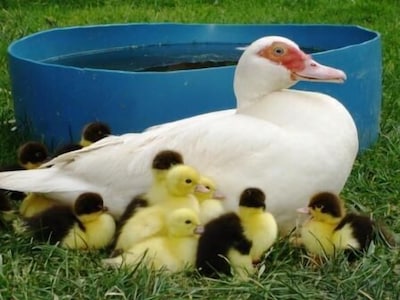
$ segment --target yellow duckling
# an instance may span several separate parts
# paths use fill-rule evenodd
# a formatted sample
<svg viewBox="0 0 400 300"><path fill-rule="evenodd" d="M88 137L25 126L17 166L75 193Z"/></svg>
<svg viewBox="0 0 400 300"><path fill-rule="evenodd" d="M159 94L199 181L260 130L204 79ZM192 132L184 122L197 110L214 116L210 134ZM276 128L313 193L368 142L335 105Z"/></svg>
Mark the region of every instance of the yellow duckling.
<svg viewBox="0 0 400 300"><path fill-rule="evenodd" d="M56 205L30 218L25 219L26 226L36 239L53 244L59 242L62 247L73 249L98 249L103 248L109 245L114 237L116 225L113 217L106 212L107 210L100 195L95 193L83 193L77 199L73 209L68 206Z"/></svg>
<svg viewBox="0 0 400 300"><path fill-rule="evenodd" d="M206 189L198 184L200 177L199 173L193 168L189 166L181 164L171 167L166 175L165 184L165 192L162 199L157 200L158 203L148 207L143 207L134 213L133 216L125 221L116 242L115 251L118 252L127 250L140 241L154 235L165 233L165 215L172 210L180 208L189 208L193 210L197 213L199 212L199 205L197 200L193 194L196 189Z"/></svg>
<svg viewBox="0 0 400 300"><path fill-rule="evenodd" d="M310 213L310 219L303 224L301 230L301 241L308 253L319 258L325 256L329 257L334 255L338 252L345 250L349 255L349 260L353 260L356 256L356 253L366 251L374 238L375 226L374 222L368 217L359 215L352 213L346 214L343 201L335 194L328 192L322 192L312 197L307 208L298 210L302 212Z"/></svg>
<svg viewBox="0 0 400 300"><path fill-rule="evenodd" d="M257 188L247 188L242 193L240 197L238 213L243 227L245 236L253 243L250 250L250 255L254 264L261 260L262 256L275 242L278 236L278 225L273 215L266 211L266 206L265 201L266 197L263 191Z"/></svg>
<svg viewBox="0 0 400 300"><path fill-rule="evenodd" d="M166 186L165 181L168 170L173 166L179 164L183 164L183 158L178 152L169 150L163 150L156 154L152 162L152 167L153 182L147 193L136 196L127 206L118 221L117 227L116 242L120 244L124 237L119 237L129 219L140 209L155 204L164 198L166 193L168 192ZM115 248L111 256L113 256L122 250Z"/></svg>
<svg viewBox="0 0 400 300"><path fill-rule="evenodd" d="M200 208L200 220L202 224L204 224L226 212L222 203L224 196L217 190L215 182L210 178L205 176L201 176L199 183L205 187L209 191L203 192L195 191L194 195L195 195L199 202Z"/></svg>
<svg viewBox="0 0 400 300"><path fill-rule="evenodd" d="M142 198L147 199L149 205L157 204L164 199L166 193L168 193L167 188L165 183L168 171L175 165L180 165L184 163L181 154L175 151L169 150L163 150L156 154L152 162L152 171L153 181L151 186L147 192Z"/></svg>
<svg viewBox="0 0 400 300"><path fill-rule="evenodd" d="M193 210L186 208L181 208L172 211L166 218L166 225L167 231L166 235L151 237L133 246L121 255L113 258L103 260L103 264L117 267L122 266L131 266L139 263L143 263L148 267L156 270L165 269L171 272L183 271L185 267L194 265L198 240L197 234L200 233L202 228L197 214Z"/></svg>
<svg viewBox="0 0 400 300"><path fill-rule="evenodd" d="M23 200L19 208L19 212L22 217L28 218L33 216L57 204L55 200L38 193L28 193L24 199Z"/></svg>

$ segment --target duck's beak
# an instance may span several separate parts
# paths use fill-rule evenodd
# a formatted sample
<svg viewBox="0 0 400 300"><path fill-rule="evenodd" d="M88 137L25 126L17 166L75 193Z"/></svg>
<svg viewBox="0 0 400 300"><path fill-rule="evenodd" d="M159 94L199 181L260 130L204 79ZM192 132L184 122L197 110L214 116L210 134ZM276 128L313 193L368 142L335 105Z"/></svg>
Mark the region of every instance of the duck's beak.
<svg viewBox="0 0 400 300"><path fill-rule="evenodd" d="M310 214L310 209L308 207L304 207L302 208L298 208L296 211L299 213L306 214Z"/></svg>
<svg viewBox="0 0 400 300"><path fill-rule="evenodd" d="M201 184L197 184L195 188L195 192L200 193L207 193L211 191L205 186Z"/></svg>
<svg viewBox="0 0 400 300"><path fill-rule="evenodd" d="M194 229L194 233L197 234L202 234L204 231L204 226L200 225L199 225Z"/></svg>
<svg viewBox="0 0 400 300"><path fill-rule="evenodd" d="M221 192L217 190L213 193L212 198L218 200L223 200L225 199L225 195Z"/></svg>
<svg viewBox="0 0 400 300"><path fill-rule="evenodd" d="M305 67L301 70L292 71L292 79L298 81L309 81L330 82L342 83L347 79L346 74L342 70L327 66L321 64L312 59L310 55L304 60Z"/></svg>

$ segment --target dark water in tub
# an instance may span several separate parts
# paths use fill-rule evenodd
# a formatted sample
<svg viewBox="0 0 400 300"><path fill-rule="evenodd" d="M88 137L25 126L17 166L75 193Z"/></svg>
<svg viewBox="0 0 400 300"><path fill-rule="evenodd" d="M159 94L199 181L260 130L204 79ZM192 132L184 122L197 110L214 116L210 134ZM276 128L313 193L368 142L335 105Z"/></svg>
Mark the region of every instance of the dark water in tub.
<svg viewBox="0 0 400 300"><path fill-rule="evenodd" d="M195 69L236 65L239 58L243 51L242 48L248 44L198 43L192 44L175 44L161 45L129 46L125 47L101 49L93 51L87 51L49 58L43 61L47 63L84 68L145 72L153 71L160 72ZM301 48L308 53L314 53L322 50L313 48Z"/></svg>

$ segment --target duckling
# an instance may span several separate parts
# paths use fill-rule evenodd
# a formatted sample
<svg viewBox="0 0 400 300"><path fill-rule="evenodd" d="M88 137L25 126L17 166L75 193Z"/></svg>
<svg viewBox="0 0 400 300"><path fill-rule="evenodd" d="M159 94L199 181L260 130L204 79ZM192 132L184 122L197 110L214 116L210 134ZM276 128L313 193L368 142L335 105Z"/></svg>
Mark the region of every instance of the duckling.
<svg viewBox="0 0 400 300"><path fill-rule="evenodd" d="M39 142L31 141L25 143L18 148L17 155L19 164L22 168L27 169L34 169L38 168L49 159L48 151L45 145ZM23 195L21 204L19 210L20 214L24 217L30 217L37 213L42 211L56 204L54 200L35 193L30 193ZM10 196L14 199L16 198L15 194L14 196Z"/></svg>
<svg viewBox="0 0 400 300"><path fill-rule="evenodd" d="M169 150L163 150L156 154L152 162L152 166L153 182L148 192L134 197L125 209L124 212L118 220L116 237L116 241L118 241L120 235L129 219L141 208L149 206L158 202L162 199L167 191L166 192L165 182L167 171L174 165L183 164L183 158L178 152ZM114 256L122 249L115 249L111 255Z"/></svg>
<svg viewBox="0 0 400 300"><path fill-rule="evenodd" d="M131 217L125 221L116 242L115 251L125 251L138 242L151 236L165 232L165 214L174 209L182 208L186 207L192 209L197 213L199 212L199 205L197 200L193 194L196 189L201 190L206 189L197 184L201 175L193 168L186 165L181 164L173 166L169 169L166 175L164 186L160 186L160 190L165 190L158 193L164 198L156 201L157 203L148 207L144 207L139 210Z"/></svg>
<svg viewBox="0 0 400 300"><path fill-rule="evenodd" d="M81 139L79 143L81 145L84 147L88 146L110 135L111 135L111 129L106 123L98 121L93 122L89 123L83 128Z"/></svg>
<svg viewBox="0 0 400 300"><path fill-rule="evenodd" d="M244 230L244 234L252 243L250 253L253 263L257 263L261 260L262 256L275 242L278 236L278 225L273 215L266 211L266 205L265 203L266 197L263 191L258 188L247 188L242 193L240 197L238 213Z"/></svg>
<svg viewBox="0 0 400 300"><path fill-rule="evenodd" d="M255 271L252 262L250 254L250 250L252 246L252 242L245 236L244 229L241 223L240 217L234 212L228 212L210 221L204 225L204 231L199 239L196 257L196 267L200 274L209 277L217 277L221 274L230 275L237 274L240 278L245 279Z"/></svg>
<svg viewBox="0 0 400 300"><path fill-rule="evenodd" d="M28 193L25 197L21 203L19 207L19 212L21 216L27 218L32 217L37 214L53 206L57 205L57 201L53 199L47 197L39 193Z"/></svg>
<svg viewBox="0 0 400 300"><path fill-rule="evenodd" d="M49 155L47 149L45 145L39 142L33 141L29 141L20 146L17 151L17 156L19 164L23 169L35 169L37 168L49 159Z"/></svg>
<svg viewBox="0 0 400 300"><path fill-rule="evenodd" d="M205 192L194 191L196 192L194 194L199 202L200 208L200 220L202 224L204 224L213 219L225 213L225 209L222 203L224 196L217 190L215 182L210 178L205 176L201 176L199 183L203 185L209 191Z"/></svg>
<svg viewBox="0 0 400 300"><path fill-rule="evenodd" d="M64 145L59 148L54 152L53 157L56 157L62 154L73 151L78 150L84 147L86 147L110 135L111 135L111 129L107 124L102 122L97 121L86 124L82 131L81 139L79 143L73 143Z"/></svg>
<svg viewBox="0 0 400 300"><path fill-rule="evenodd" d="M148 267L156 270L163 269L173 272L183 271L185 267L194 265L198 240L197 234L202 232L202 228L197 213L190 209L186 208L182 208L171 211L166 218L166 223L167 231L166 235L151 237L133 246L121 255L113 258L103 260L103 264L110 266L131 266L142 262Z"/></svg>
<svg viewBox="0 0 400 300"><path fill-rule="evenodd" d="M120 255L123 251L123 249L119 248L124 237L119 235L124 231L125 236L129 237L126 230L124 229L126 225L130 218L132 218L134 214L142 208L149 206L147 199L143 198L142 195L138 195L129 203L124 212L118 220L117 223L116 233L114 238L112 248L115 249L111 252L110 257L114 257ZM118 247L117 245L118 242Z"/></svg>
<svg viewBox="0 0 400 300"><path fill-rule="evenodd" d="M29 231L33 233L34 238L52 244L59 242L62 247L73 249L99 249L108 246L112 241L115 231L116 226L113 217L106 212L107 210L100 195L96 193L88 193L80 194L75 203L73 209L68 206L56 205L30 218L26 218L24 221Z"/></svg>
<svg viewBox="0 0 400 300"><path fill-rule="evenodd" d="M310 215L310 219L303 224L300 231L301 236L300 240L306 249L308 253L318 256L322 256L326 255L331 256L335 253L335 246L332 239L334 230L345 216L345 211L343 203L336 195L329 192L322 192L313 196L309 202L308 207L299 209L298 212L302 213L306 213Z"/></svg>
<svg viewBox="0 0 400 300"><path fill-rule="evenodd" d="M34 169L38 167L49 159L47 148L44 144L34 141L30 141L23 144L18 148L17 153L17 159L18 163L13 165L3 166L0 171L11 171L29 169ZM1 190L7 194L8 198L15 200L23 200L26 196L26 194L21 192L15 191Z"/></svg>
<svg viewBox="0 0 400 300"><path fill-rule="evenodd" d="M342 251L348 252L350 261L354 259L356 252L362 252L367 250L373 239L375 230L375 223L368 217L359 215L352 213L346 214L343 201L335 194L328 192L321 192L312 197L307 208L298 210L300 212L305 212L310 214L310 219L303 224L301 230L301 241L308 253L319 258L325 256L329 257L334 256L337 252Z"/></svg>
<svg viewBox="0 0 400 300"><path fill-rule="evenodd" d="M149 189L146 193L144 197L146 198L150 205L156 204L163 200L167 191L165 183L168 172L173 166L178 165L182 165L184 162L181 154L175 151L169 150L163 150L156 154L152 162L152 168L153 182Z"/></svg>

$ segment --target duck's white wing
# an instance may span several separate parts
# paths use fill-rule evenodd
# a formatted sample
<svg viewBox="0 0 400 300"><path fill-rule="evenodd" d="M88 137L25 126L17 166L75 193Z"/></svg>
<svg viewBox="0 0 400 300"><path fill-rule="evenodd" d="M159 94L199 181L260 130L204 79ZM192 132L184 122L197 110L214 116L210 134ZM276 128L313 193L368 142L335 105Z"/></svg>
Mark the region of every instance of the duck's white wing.
<svg viewBox="0 0 400 300"><path fill-rule="evenodd" d="M262 132L258 131L256 123L249 121L247 116L236 117L234 125L226 126L227 118L233 118L232 112L224 116L199 118L192 122L186 120L183 125L178 122L140 134L131 134L109 137L84 149L64 154L54 159L41 169L30 171L2 172L0 176L0 187L8 189L46 193L65 202L72 203L79 192L92 191L101 193L107 205L114 214L120 214L132 197L145 191L151 183L151 174L150 170L151 162L156 153L163 149L171 149L181 152L186 162L193 165L206 174L212 172L222 176L223 169L228 168L237 169L237 160L244 156L251 157L258 147L265 148L270 141ZM251 145L257 143L258 139L263 145ZM244 135L241 139L241 130ZM243 139L243 143L238 142Z"/></svg>
<svg viewBox="0 0 400 300"><path fill-rule="evenodd" d="M226 197L224 204L227 209L235 209L240 194L246 187L259 187L267 194L267 207L276 216L278 223L293 223L296 216L295 209L307 204L309 197L317 191L325 190L336 192L341 190L350 171L353 157L344 156L347 145L322 145L319 139L307 132L288 130L260 119L247 116L230 113L218 117L200 118L192 122L177 123L169 128L163 126L140 134L131 134L113 138L120 140L111 142L112 138L102 146L94 145L86 149L55 159L50 168L31 171L0 173L0 187L13 190L30 190L47 193L51 197L70 203L74 201L79 192L91 191L100 193L113 215L119 216L133 197L146 191L151 183L151 162L158 150L169 149L179 151L183 156L186 163L195 167L203 174L215 179L220 190Z"/></svg>

